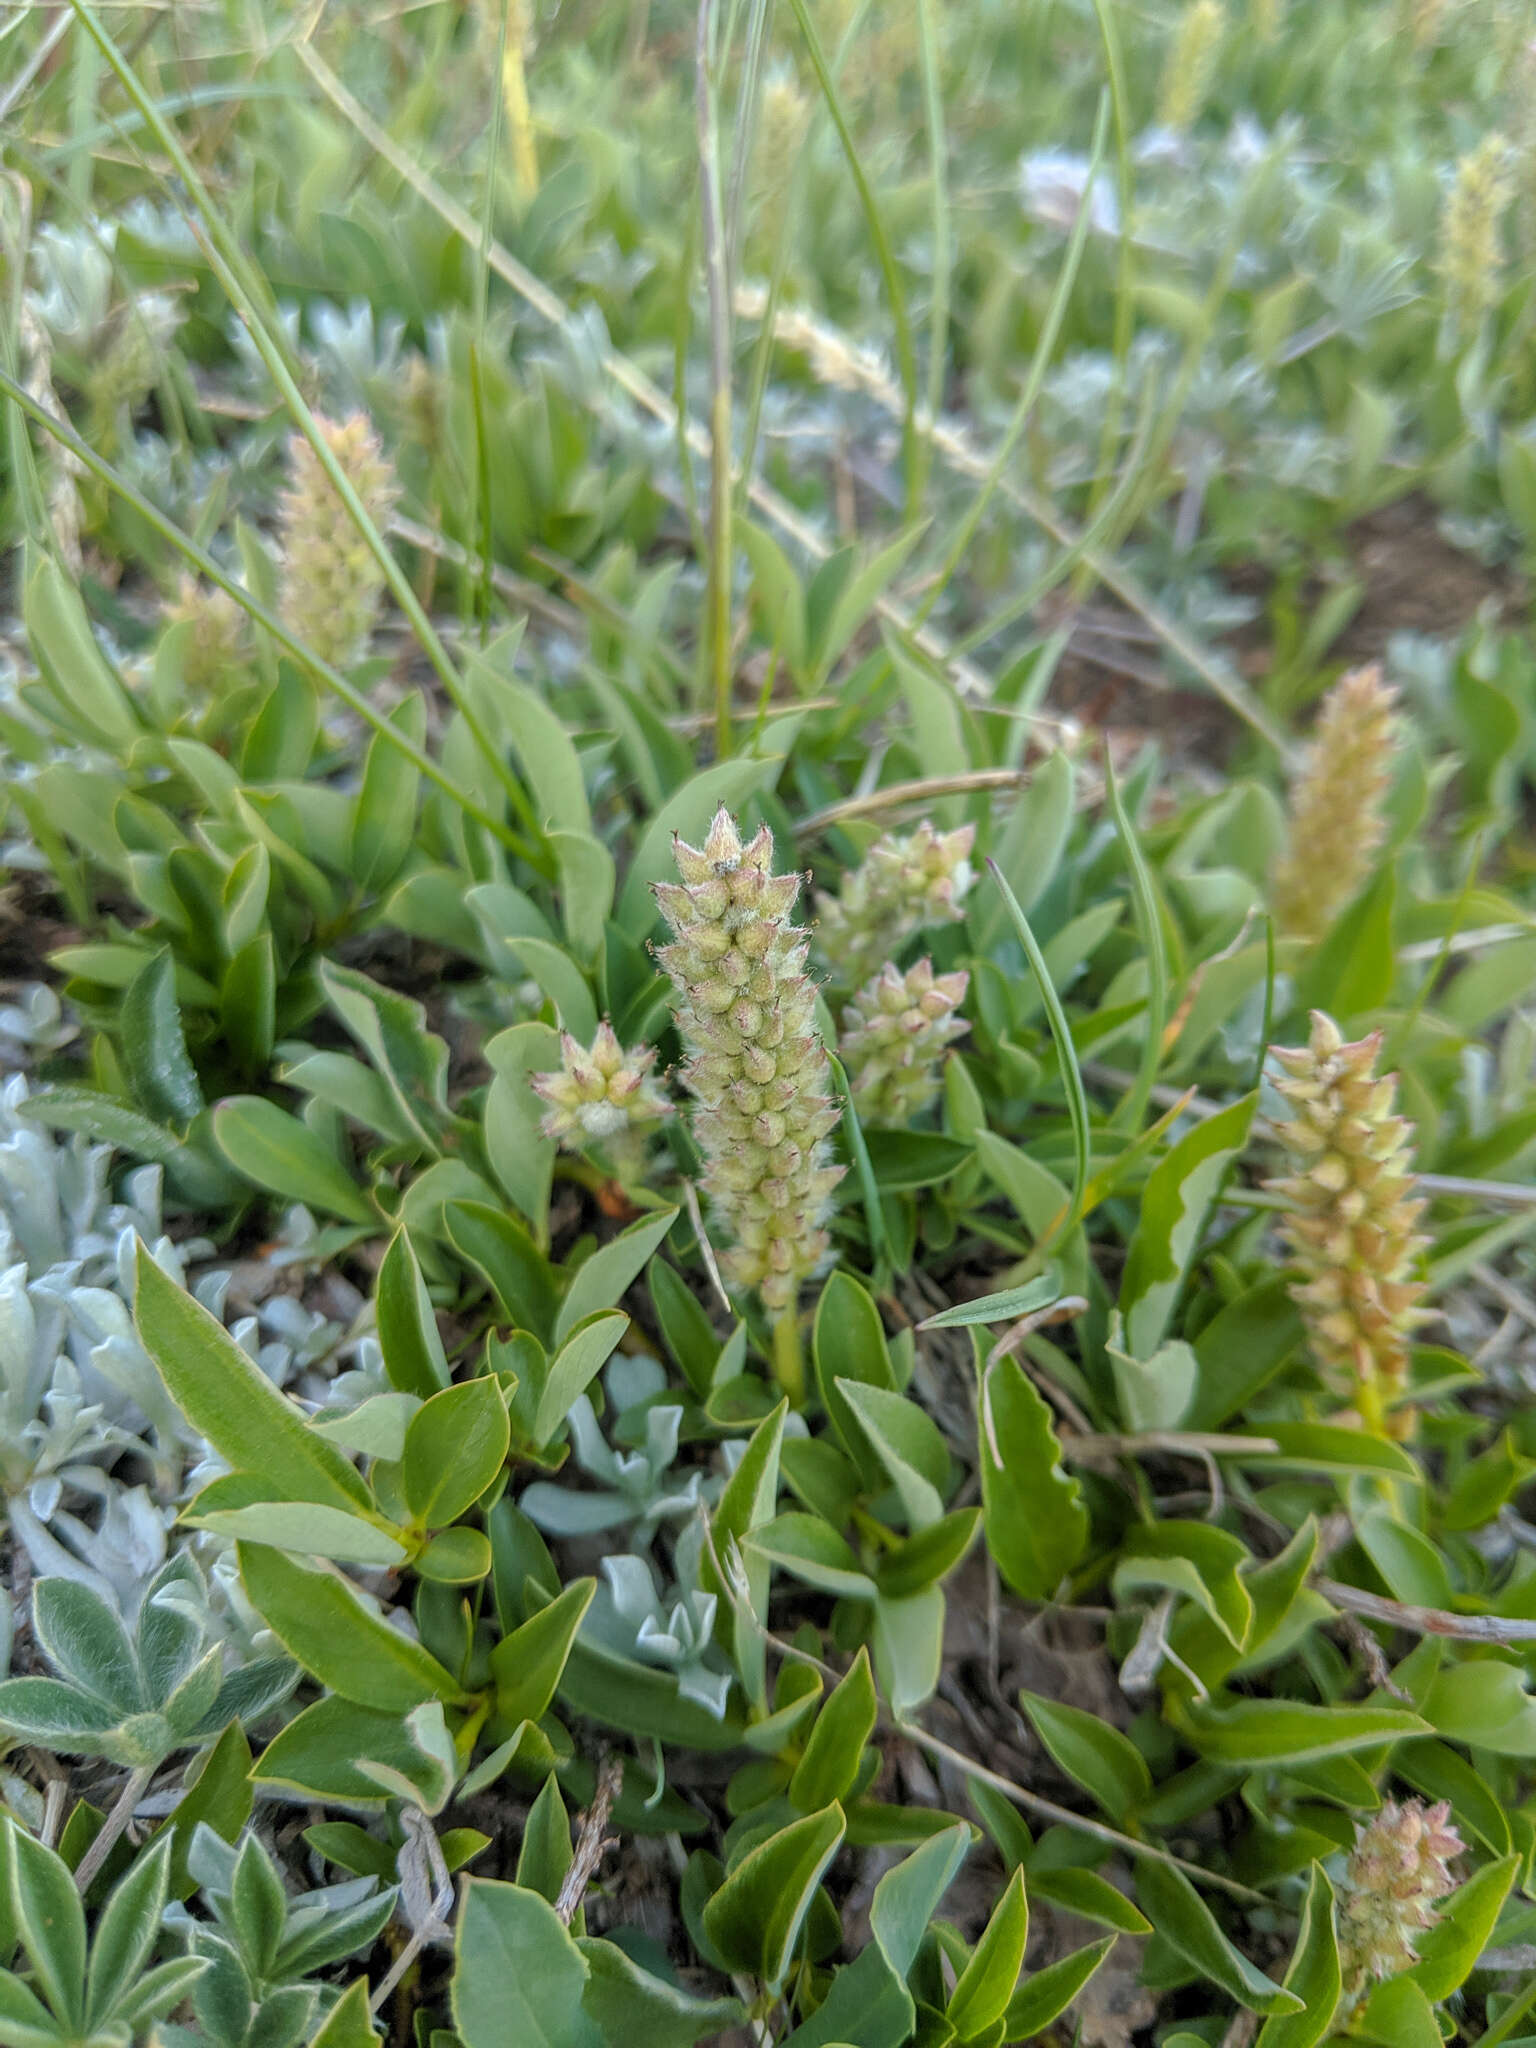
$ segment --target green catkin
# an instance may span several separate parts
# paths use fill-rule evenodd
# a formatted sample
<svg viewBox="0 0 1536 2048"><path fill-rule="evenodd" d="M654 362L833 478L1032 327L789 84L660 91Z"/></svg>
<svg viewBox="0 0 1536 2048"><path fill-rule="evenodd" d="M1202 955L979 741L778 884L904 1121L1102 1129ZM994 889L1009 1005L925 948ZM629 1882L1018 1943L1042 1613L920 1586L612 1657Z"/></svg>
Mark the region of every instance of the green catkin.
<svg viewBox="0 0 1536 2048"><path fill-rule="evenodd" d="M1473 333L1499 300L1503 275L1502 217L1513 195L1510 145L1502 134L1494 133L1459 160L1444 205L1441 222L1439 266L1447 314L1454 328L1463 335Z"/></svg>
<svg viewBox="0 0 1536 2048"><path fill-rule="evenodd" d="M165 618L168 625L185 627L181 649L181 673L186 683L195 690L214 690L245 665L249 655L249 632L247 614L229 593L186 574L181 577L176 597L166 608Z"/></svg>
<svg viewBox="0 0 1536 2048"><path fill-rule="evenodd" d="M1157 126L1176 134L1188 133L1201 114L1214 84L1227 25L1226 11L1220 0L1192 0L1183 15L1163 69L1158 95Z"/></svg>
<svg viewBox="0 0 1536 2048"><path fill-rule="evenodd" d="M284 624L323 660L346 670L363 657L379 613L384 586L384 573L333 488L312 447L296 434L289 446L290 484L280 501L282 570L280 609ZM317 417L320 433L377 527L386 527L396 502L399 488L368 416L359 412L340 423Z"/></svg>
<svg viewBox="0 0 1536 2048"><path fill-rule="evenodd" d="M818 946L842 988L858 987L896 955L905 942L923 928L959 920L973 878L969 859L975 835L972 825L940 833L925 819L910 835L883 834L858 868L845 875L837 896L817 891L815 902Z"/></svg>
<svg viewBox="0 0 1536 2048"><path fill-rule="evenodd" d="M906 1125L931 1105L939 1090L940 1063L946 1047L968 1028L958 1013L969 984L965 971L935 975L930 961L925 958L904 973L889 962L861 988L843 1012L841 1050L855 1106L863 1123L892 1128Z"/></svg>
<svg viewBox="0 0 1536 2048"><path fill-rule="evenodd" d="M815 986L806 974L807 934L790 921L803 878L773 873L773 834L764 826L745 845L729 813L721 806L701 849L673 840L680 883L656 885L657 901L674 939L657 953L677 992L675 1015L689 1058L682 1077L695 1103L691 1126L705 1162L702 1184L720 1224L733 1240L721 1262L736 1286L757 1290L765 1307L781 1316L794 1306L799 1287L827 1257L830 1198L844 1170L828 1162L827 1141L841 1114L831 1094L829 1061L814 1021Z"/></svg>
<svg viewBox="0 0 1536 2048"><path fill-rule="evenodd" d="M1280 1070L1275 1082L1292 1115L1278 1132L1290 1156L1290 1175L1271 1184L1288 1205L1281 1225L1298 1277L1291 1293L1300 1308L1320 1375L1332 1394L1351 1405L1365 1427L1380 1435L1406 1435L1412 1416L1400 1405L1408 1384L1410 1335L1422 1318L1423 1285L1412 1274L1425 1240L1416 1230L1424 1202L1415 1198L1411 1124L1394 1113L1396 1079L1376 1075L1382 1033L1347 1044L1334 1021L1315 1011L1307 1047L1272 1049Z"/></svg>
<svg viewBox="0 0 1536 2048"><path fill-rule="evenodd" d="M1437 1923L1437 1903L1455 1889L1458 1881L1448 1866L1466 1847L1451 1820L1448 1801L1430 1804L1413 1797L1399 1804L1388 1801L1370 1821L1359 1828L1339 1892L1338 1945L1346 2010L1359 2002L1373 1981L1392 1978L1411 1967L1417 1958L1416 1937Z"/></svg>
<svg viewBox="0 0 1536 2048"><path fill-rule="evenodd" d="M1318 939L1365 883L1386 833L1385 807L1396 740L1396 693L1384 682L1379 667L1372 665L1346 673L1329 691L1320 708L1307 756L1291 790L1286 849L1272 877L1271 906L1281 935Z"/></svg>
<svg viewBox="0 0 1536 2048"><path fill-rule="evenodd" d="M783 209L795 163L809 127L811 103L792 75L781 71L769 79L763 89L753 153L754 200L763 231L770 242L776 241L782 226Z"/></svg>

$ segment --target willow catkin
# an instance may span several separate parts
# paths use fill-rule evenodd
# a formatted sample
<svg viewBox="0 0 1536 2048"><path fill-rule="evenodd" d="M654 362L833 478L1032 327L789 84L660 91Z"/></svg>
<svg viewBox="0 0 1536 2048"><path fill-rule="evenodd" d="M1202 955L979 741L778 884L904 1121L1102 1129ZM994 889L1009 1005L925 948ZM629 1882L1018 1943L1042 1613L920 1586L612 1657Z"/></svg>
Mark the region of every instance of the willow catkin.
<svg viewBox="0 0 1536 2048"><path fill-rule="evenodd" d="M302 436L293 436L289 448L290 482L280 501L282 570L280 608L284 624L315 653L335 667L346 669L363 657L379 613L384 587L384 572L336 493L314 450ZM376 526L386 526L398 497L397 481L367 414L357 412L341 423L316 417L321 435Z"/></svg>
<svg viewBox="0 0 1536 2048"><path fill-rule="evenodd" d="M1281 935L1320 938L1366 880L1386 833L1385 802L1390 783L1396 740L1396 696L1375 664L1346 673L1324 697L1307 755L1291 790L1286 851L1276 867L1270 899Z"/></svg>
<svg viewBox="0 0 1536 2048"><path fill-rule="evenodd" d="M1288 1203L1281 1225L1298 1277L1292 1293L1302 1313L1314 1358L1325 1385L1377 1434L1403 1433L1411 1334L1422 1318L1423 1285L1413 1276L1417 1256L1426 1241L1416 1229L1424 1204L1415 1197L1411 1124L1395 1113L1396 1078L1375 1072L1383 1038L1379 1032L1350 1044L1327 1015L1315 1011L1306 1047L1272 1049L1280 1070L1275 1083L1291 1114L1278 1133L1290 1156L1290 1174L1271 1185Z"/></svg>
<svg viewBox="0 0 1536 2048"><path fill-rule="evenodd" d="M842 1014L841 1055L848 1072L854 1106L863 1122L886 1127L904 1126L933 1103L940 1085L940 1064L946 1047L968 1028L958 1012L967 991L969 977L963 970L937 975L926 957L904 973L889 962L859 990Z"/></svg>
<svg viewBox="0 0 1536 2048"><path fill-rule="evenodd" d="M1501 134L1493 133L1458 161L1441 215L1439 265L1448 317L1459 332L1470 335L1500 300L1504 269L1502 218L1514 192L1509 141Z"/></svg>
<svg viewBox="0 0 1536 2048"><path fill-rule="evenodd" d="M1359 1827L1340 1888L1338 1914L1338 1948L1346 2006L1357 2003L1373 1981L1395 1977L1417 1961L1417 1936L1437 1923L1439 1903L1459 1882L1448 1867L1465 1846L1451 1819L1448 1801L1431 1805L1415 1797L1399 1803L1387 1802L1371 1820Z"/></svg>
<svg viewBox="0 0 1536 2048"><path fill-rule="evenodd" d="M803 878L773 873L773 836L765 825L745 845L730 814L721 806L702 848L673 840L680 883L656 885L657 902L674 938L657 953L677 992L676 1021L689 1055L682 1077L695 1102L691 1128L706 1162L702 1183L720 1223L734 1240L721 1263L738 1286L756 1289L770 1311L792 1308L800 1285L828 1254L827 1217L842 1168L829 1163L827 1141L841 1114L830 1092L830 1063L814 1022L815 986L806 974L807 934L790 920Z"/></svg>
<svg viewBox="0 0 1536 2048"><path fill-rule="evenodd" d="M1156 122L1159 127L1177 134L1186 133L1201 115L1214 83L1227 26L1226 11L1220 0L1192 0L1183 15L1167 55L1159 87Z"/></svg>
<svg viewBox="0 0 1536 2048"><path fill-rule="evenodd" d="M836 895L818 891L815 900L818 946L842 987L858 987L920 929L960 919L973 877L969 859L976 833L971 825L940 833L926 820L907 835L886 834L876 841L859 867L846 874Z"/></svg>

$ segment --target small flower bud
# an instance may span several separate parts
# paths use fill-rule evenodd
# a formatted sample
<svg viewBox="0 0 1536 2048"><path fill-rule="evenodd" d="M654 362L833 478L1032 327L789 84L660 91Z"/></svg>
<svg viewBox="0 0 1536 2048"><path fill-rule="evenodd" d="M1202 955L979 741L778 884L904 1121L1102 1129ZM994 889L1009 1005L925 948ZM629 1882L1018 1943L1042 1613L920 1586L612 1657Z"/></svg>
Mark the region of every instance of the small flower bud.
<svg viewBox="0 0 1536 2048"><path fill-rule="evenodd" d="M842 1015L842 1048L856 1108L862 1121L885 1127L904 1126L931 1104L937 1095L939 1063L945 1047L968 1028L957 1013L968 988L968 975L962 971L937 976L926 958L904 973L889 962L859 992Z"/></svg>
<svg viewBox="0 0 1536 2048"><path fill-rule="evenodd" d="M1396 696L1375 664L1346 673L1326 694L1316 721L1311 748L1291 791L1287 851L1275 869L1272 892L1273 912L1282 935L1320 938L1364 884L1386 832L1384 808L1391 777L1396 725Z"/></svg>
<svg viewBox="0 0 1536 2048"><path fill-rule="evenodd" d="M672 1115L672 1108L655 1082L648 1078L656 1056L654 1048L623 1049L607 1020L602 1021L590 1049L583 1049L569 1033L561 1033L561 1069L529 1075L530 1085L551 1107L541 1125L544 1135L572 1151Z"/></svg>
<svg viewBox="0 0 1536 2048"><path fill-rule="evenodd" d="M296 434L289 443L290 487L281 497L283 578L280 609L285 625L321 658L345 670L363 656L380 608L385 579L378 563L347 513L308 442ZM360 412L341 423L317 419L321 434L376 525L387 524L398 494L396 482L368 416Z"/></svg>
<svg viewBox="0 0 1536 2048"><path fill-rule="evenodd" d="M1271 1184L1290 1204L1281 1226L1301 1278L1292 1291L1307 1325L1315 1360L1326 1384L1380 1434L1404 1422L1388 1413L1407 1387L1409 1335L1421 1318L1422 1285L1411 1277L1415 1259L1426 1240L1415 1231L1424 1204L1413 1196L1411 1125L1393 1113L1395 1079L1374 1074L1382 1034L1347 1044L1332 1019L1314 1011L1308 1047L1273 1050L1281 1071L1275 1084L1294 1114L1279 1132L1292 1158L1293 1173Z"/></svg>

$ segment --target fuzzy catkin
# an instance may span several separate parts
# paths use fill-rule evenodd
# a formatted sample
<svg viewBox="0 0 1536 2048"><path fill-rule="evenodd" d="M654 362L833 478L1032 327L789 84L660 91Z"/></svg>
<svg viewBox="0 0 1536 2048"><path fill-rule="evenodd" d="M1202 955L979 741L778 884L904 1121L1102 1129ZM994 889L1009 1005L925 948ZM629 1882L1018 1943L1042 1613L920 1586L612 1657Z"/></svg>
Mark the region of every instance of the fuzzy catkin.
<svg viewBox="0 0 1536 2048"><path fill-rule="evenodd" d="M844 876L838 895L816 892L817 942L840 986L859 987L900 949L921 928L959 920L973 876L969 859L976 831L971 825L940 833L926 819L908 835L886 834L876 841L859 867Z"/></svg>
<svg viewBox="0 0 1536 2048"><path fill-rule="evenodd" d="M363 657L379 612L384 586L383 570L341 502L313 449L302 436L293 436L289 447L290 485L280 499L282 568L281 613L285 625L315 653L335 667L346 669ZM317 417L316 425L376 526L386 526L399 494L396 479L368 416L359 411L340 423Z"/></svg>
<svg viewBox="0 0 1536 2048"><path fill-rule="evenodd" d="M540 1124L544 1136L573 1151L588 1143L605 1141L670 1116L673 1108L650 1075L656 1059L655 1048L624 1049L606 1018L599 1026L590 1048L583 1048L569 1032L560 1034L561 1068L530 1075L530 1086L551 1107Z"/></svg>
<svg viewBox="0 0 1536 2048"><path fill-rule="evenodd" d="M175 600L166 607L166 623L186 627L182 642L181 669L185 682L194 689L213 689L244 666L249 646L247 614L229 593L186 574L181 579Z"/></svg>
<svg viewBox="0 0 1536 2048"><path fill-rule="evenodd" d="M1180 22L1164 66L1158 94L1157 126L1176 134L1188 132L1203 111L1215 79L1227 26L1226 11L1220 0L1191 0Z"/></svg>
<svg viewBox="0 0 1536 2048"><path fill-rule="evenodd" d="M1338 1934L1344 1998L1349 2006L1359 2001L1372 1981L1396 1976L1417 1960L1416 1937L1438 1920L1437 1903L1458 1884L1448 1865L1465 1847L1451 1820L1448 1802L1431 1805L1413 1797L1399 1804L1388 1802L1372 1820L1358 1829L1356 1843L1348 1861L1339 1899Z"/></svg>
<svg viewBox="0 0 1536 2048"><path fill-rule="evenodd" d="M1441 217L1439 266L1448 316L1460 333L1471 333L1499 301L1503 274L1502 218L1513 194L1510 145L1503 135L1492 133L1458 161Z"/></svg>
<svg viewBox="0 0 1536 2048"><path fill-rule="evenodd" d="M937 975L926 957L904 973L890 962L864 985L843 1012L841 1049L856 1110L863 1122L886 1127L903 1126L931 1105L938 1092L940 1064L945 1048L968 1028L958 1012L967 991L969 977L963 970Z"/></svg>
<svg viewBox="0 0 1536 2048"><path fill-rule="evenodd" d="M1374 664L1346 673L1324 697L1304 764L1291 790L1286 851L1275 871L1270 901L1281 935L1320 938L1367 878L1386 833L1385 807L1396 740L1396 692L1383 681L1379 666Z"/></svg>
<svg viewBox="0 0 1536 2048"><path fill-rule="evenodd" d="M773 873L773 837L765 825L745 845L728 811L719 808L702 849L673 840L680 883L656 885L657 901L674 939L657 953L677 992L676 1022L690 1056L682 1077L696 1104L691 1124L706 1163L702 1183L718 1219L734 1240L721 1263L738 1286L757 1289L766 1308L777 1313L792 1307L800 1284L827 1256L830 1198L844 1170L828 1163L826 1142L841 1114L830 1093L830 1066L814 1022L815 987L805 972L808 936L790 920L803 878Z"/></svg>
<svg viewBox="0 0 1536 2048"><path fill-rule="evenodd" d="M1351 1404L1366 1426L1380 1435L1405 1431L1410 1335L1422 1317L1423 1284L1412 1277L1416 1257L1426 1241L1415 1229L1424 1204L1414 1197L1411 1124L1394 1113L1396 1079L1376 1075L1381 1033L1347 1044L1334 1021L1314 1011L1308 1046L1272 1049L1280 1070L1275 1083L1292 1114L1278 1132L1290 1156L1291 1174L1271 1184L1289 1204L1281 1228L1300 1278L1291 1291L1305 1322L1319 1372L1332 1393Z"/></svg>

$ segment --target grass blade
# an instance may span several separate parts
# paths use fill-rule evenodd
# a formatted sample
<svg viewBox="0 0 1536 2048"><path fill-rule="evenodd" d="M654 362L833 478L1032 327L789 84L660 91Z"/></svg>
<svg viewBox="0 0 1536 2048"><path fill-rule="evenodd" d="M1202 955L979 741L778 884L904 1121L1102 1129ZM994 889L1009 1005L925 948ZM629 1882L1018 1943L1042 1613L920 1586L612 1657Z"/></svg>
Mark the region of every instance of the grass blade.
<svg viewBox="0 0 1536 2048"><path fill-rule="evenodd" d="M987 864L1005 900L1009 915L1037 980L1061 1067L1074 1144L1074 1181L1068 1209L1035 1248L1031 1263L1041 1260L1053 1244L1068 1236L1082 1218L1089 1180L1089 1117L1088 1106L1070 1026L1040 947L1023 910L996 861L989 856Z"/></svg>

